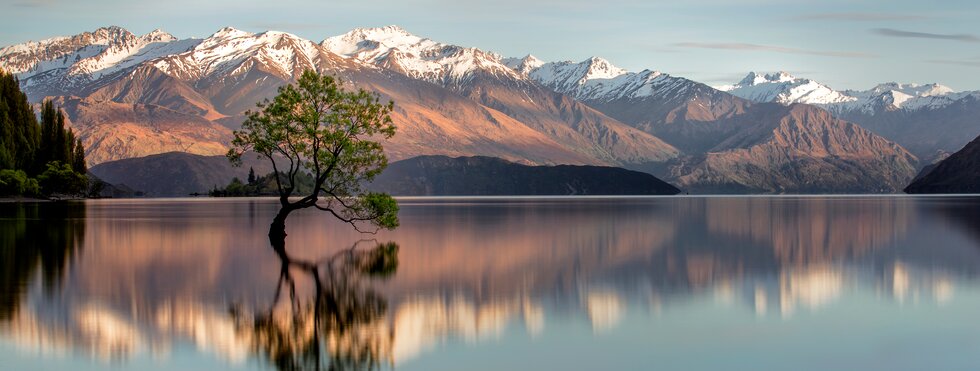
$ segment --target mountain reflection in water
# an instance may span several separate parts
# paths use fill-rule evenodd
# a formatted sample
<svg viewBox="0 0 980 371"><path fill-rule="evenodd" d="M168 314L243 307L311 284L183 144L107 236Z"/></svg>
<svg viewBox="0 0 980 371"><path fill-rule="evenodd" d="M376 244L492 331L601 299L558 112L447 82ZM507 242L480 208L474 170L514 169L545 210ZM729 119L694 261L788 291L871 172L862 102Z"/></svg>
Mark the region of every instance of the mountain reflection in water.
<svg viewBox="0 0 980 371"><path fill-rule="evenodd" d="M763 331L768 317L782 320L780 339L789 344L811 335L794 329L808 318L870 300L892 307L925 306L938 312L975 304L980 256L980 201L971 198L853 197L683 197L675 198L629 198L401 199L402 228L369 237L393 243L358 242L364 237L318 213L298 213L288 221L287 255L277 255L264 235L277 206L274 200L124 200L75 203L0 204L0 238L3 270L0 291L0 352L25 365L83 358L134 369L150 362L189 358L221 368L340 369L388 368L453 368L453 356L464 349L489 351L510 344L586 343L596 352L616 353L628 348L611 341L641 323L681 324L702 311L691 327L740 325ZM521 357L525 363L555 362L554 355L543 351ZM911 316L887 323L896 329L924 318ZM654 344L666 333L640 336ZM650 355L629 352L621 362ZM688 345L709 348L706 339ZM503 363L487 363L486 368L500 368ZM764 319L755 325L743 318ZM625 362L616 368L637 368Z"/></svg>

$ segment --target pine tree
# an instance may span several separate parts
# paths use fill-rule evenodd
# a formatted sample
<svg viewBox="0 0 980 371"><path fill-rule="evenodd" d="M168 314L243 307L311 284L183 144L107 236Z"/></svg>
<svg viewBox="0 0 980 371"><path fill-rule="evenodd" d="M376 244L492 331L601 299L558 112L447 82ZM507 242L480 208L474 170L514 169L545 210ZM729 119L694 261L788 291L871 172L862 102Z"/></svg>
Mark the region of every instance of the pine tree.
<svg viewBox="0 0 980 371"><path fill-rule="evenodd" d="M0 170L5 170L5 174L19 174L36 189L39 181L43 178L45 185L42 189L46 193L70 191L72 195L80 192L87 186L84 150L80 140L70 128L66 128L64 113L49 100L42 104L40 124L24 92L20 91L19 82L15 76L0 70ZM74 175L63 176L66 171ZM64 189L57 187L70 187Z"/></svg>
<svg viewBox="0 0 980 371"><path fill-rule="evenodd" d="M256 178L254 170L252 167L250 167L247 180L249 185L253 185L256 181Z"/></svg>
<svg viewBox="0 0 980 371"><path fill-rule="evenodd" d="M47 163L55 161L73 165L81 164L80 168L84 168L84 155L79 159L74 158L79 154L84 152L77 149L80 143L73 130L65 127L65 117L63 111L55 107L52 101L48 100L42 104L41 114L40 139L39 153L36 157L35 166L39 169L45 169Z"/></svg>
<svg viewBox="0 0 980 371"><path fill-rule="evenodd" d="M55 137L52 143L54 150L52 154L52 160L64 163L70 163L67 155L68 149L68 141L67 134L65 130L65 123L64 116L60 109L56 109L55 133Z"/></svg>
<svg viewBox="0 0 980 371"><path fill-rule="evenodd" d="M75 152L74 148L76 142L73 131L69 128L66 134L65 142L67 149L65 153L63 161L70 166L74 164L74 156Z"/></svg>
<svg viewBox="0 0 980 371"><path fill-rule="evenodd" d="M39 126L33 110L27 99L26 95L20 91L19 82L13 75L0 70L0 168L22 170L35 174L31 171L35 164L35 158L39 142Z"/></svg>
<svg viewBox="0 0 980 371"><path fill-rule="evenodd" d="M17 148L15 141L15 128L14 123L10 118L9 109L5 98L0 95L0 169L11 169L15 168L15 155Z"/></svg>
<svg viewBox="0 0 980 371"><path fill-rule="evenodd" d="M74 171L80 174L87 174L87 167L86 162L84 156L84 148L81 139L76 139L76 142L74 146L74 151L73 158L72 167Z"/></svg>
<svg viewBox="0 0 980 371"><path fill-rule="evenodd" d="M56 113L52 102L49 99L42 104L41 113L40 141L38 154L36 157L36 163L35 167L39 173L45 169L48 162L55 160L54 155L54 145L56 137L55 131L56 121Z"/></svg>

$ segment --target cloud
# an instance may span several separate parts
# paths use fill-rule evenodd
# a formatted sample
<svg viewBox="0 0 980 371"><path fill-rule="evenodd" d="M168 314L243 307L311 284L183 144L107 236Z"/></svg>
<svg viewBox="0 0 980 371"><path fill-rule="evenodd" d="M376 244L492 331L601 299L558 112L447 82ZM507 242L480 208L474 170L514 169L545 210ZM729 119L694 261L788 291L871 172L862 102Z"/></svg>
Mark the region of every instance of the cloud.
<svg viewBox="0 0 980 371"><path fill-rule="evenodd" d="M959 60L947 59L928 60L925 62L929 63L940 64L955 65L973 67L980 67L980 58L976 58L974 59Z"/></svg>
<svg viewBox="0 0 980 371"><path fill-rule="evenodd" d="M792 18L794 20L814 21L817 20L852 21L862 22L896 20L920 20L929 19L929 17L918 15L883 13L862 13L853 12L849 13L822 13L802 15Z"/></svg>
<svg viewBox="0 0 980 371"><path fill-rule="evenodd" d="M11 5L22 8L36 8L47 7L55 5L53 0L24 0L22 1L16 2Z"/></svg>
<svg viewBox="0 0 980 371"><path fill-rule="evenodd" d="M672 44L677 47L711 49L769 52L789 54L793 54L812 55L834 57L855 58L868 58L875 57L875 55L866 53L854 52L828 51L823 51L807 50L794 48L743 43L712 43L690 42Z"/></svg>
<svg viewBox="0 0 980 371"><path fill-rule="evenodd" d="M883 36L905 38L918 38L944 40L966 42L980 42L980 37L969 34L942 34L919 32L908 31L885 28L879 28L871 30L874 33Z"/></svg>

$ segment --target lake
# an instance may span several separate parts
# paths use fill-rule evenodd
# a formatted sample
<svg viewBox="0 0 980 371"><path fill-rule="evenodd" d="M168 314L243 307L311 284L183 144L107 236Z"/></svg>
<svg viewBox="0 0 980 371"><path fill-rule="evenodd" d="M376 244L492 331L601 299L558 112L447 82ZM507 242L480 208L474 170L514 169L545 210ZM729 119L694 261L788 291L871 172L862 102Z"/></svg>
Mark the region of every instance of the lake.
<svg viewBox="0 0 980 371"><path fill-rule="evenodd" d="M327 368L394 368L406 370L595 369L813 369L975 369L980 358L980 197L841 196L837 197L461 198L401 198L401 228L365 236L313 209L292 214L287 222L286 257L271 249L266 232L278 205L274 199L176 199L96 200L70 203L0 204L0 283L0 363L3 369L179 369L183 370Z"/></svg>

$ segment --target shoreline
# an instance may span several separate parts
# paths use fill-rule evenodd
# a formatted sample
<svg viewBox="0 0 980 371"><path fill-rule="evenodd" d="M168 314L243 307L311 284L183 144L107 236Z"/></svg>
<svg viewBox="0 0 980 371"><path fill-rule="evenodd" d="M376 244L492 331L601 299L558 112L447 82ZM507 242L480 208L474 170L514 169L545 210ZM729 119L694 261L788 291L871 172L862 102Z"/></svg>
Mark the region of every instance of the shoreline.
<svg viewBox="0 0 980 371"><path fill-rule="evenodd" d="M23 197L0 197L0 203L17 203L40 202L52 202L52 200L48 199L39 198Z"/></svg>

